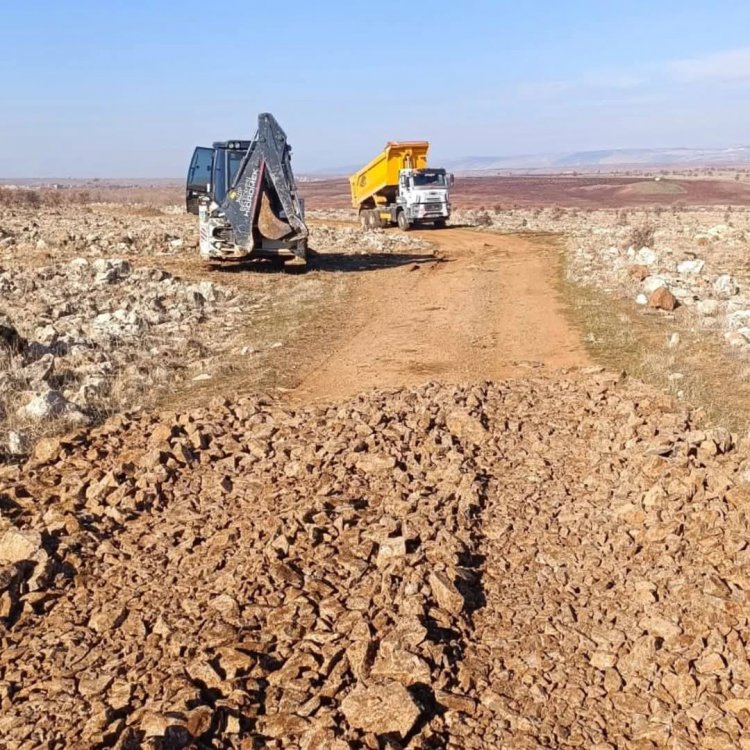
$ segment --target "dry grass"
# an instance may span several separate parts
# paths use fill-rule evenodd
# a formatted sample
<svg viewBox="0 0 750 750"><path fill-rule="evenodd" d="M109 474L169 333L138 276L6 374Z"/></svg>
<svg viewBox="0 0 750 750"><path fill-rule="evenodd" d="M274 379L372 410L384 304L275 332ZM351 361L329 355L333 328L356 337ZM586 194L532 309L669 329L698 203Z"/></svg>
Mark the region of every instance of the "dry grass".
<svg viewBox="0 0 750 750"><path fill-rule="evenodd" d="M638 249L645 247L653 247L656 228L652 223L644 223L638 226L632 228L628 238L628 245Z"/></svg>
<svg viewBox="0 0 750 750"><path fill-rule="evenodd" d="M254 274L250 270L244 283L253 282L256 289L268 293L267 302L250 311L244 323L235 329L228 347L230 353L213 364L211 380L181 383L180 387L162 395L157 404L161 408L175 409L197 407L217 396L233 398L240 394L278 390L287 391L299 385L305 374L315 370L333 351L343 328L341 312L350 303L354 285L350 275L313 272L297 277L281 274ZM247 348L248 354L237 354Z"/></svg>
<svg viewBox="0 0 750 750"><path fill-rule="evenodd" d="M100 203L127 205L163 206L184 205L184 191L181 186L173 185L153 186L100 184L95 182L84 186L68 186L59 188L41 187L14 187L0 186L0 206L14 208L52 208L66 206Z"/></svg>
<svg viewBox="0 0 750 750"><path fill-rule="evenodd" d="M710 421L744 434L750 427L750 367L747 362L733 355L712 332L693 330L684 310L669 314L637 307L632 301L614 299L610 294L561 278L560 285L562 294L574 323L578 328L590 354L595 361L615 371L625 371L631 376L665 390L679 399L703 409ZM668 345L673 333L679 334L679 344L673 348Z"/></svg>
<svg viewBox="0 0 750 750"><path fill-rule="evenodd" d="M90 425L100 424L112 415L134 409L147 408L156 404L164 390L177 388L188 368L181 353L169 351L156 357L149 355L160 344L160 336L145 331L141 336L130 338L127 342L113 343L109 348L108 363L112 370L105 375L106 387L92 394L82 411ZM10 457L3 455L6 436L13 432L22 434L26 443L31 447L42 438L67 432L81 425L78 418L66 415L40 420L29 417L21 410L40 389L27 384L20 372L13 370L10 356L6 354L0 357L0 373L6 376L0 396L0 462ZM49 387L61 392L68 387L77 387L82 375L76 371L77 366L91 364L75 354L56 360L56 369L48 382Z"/></svg>

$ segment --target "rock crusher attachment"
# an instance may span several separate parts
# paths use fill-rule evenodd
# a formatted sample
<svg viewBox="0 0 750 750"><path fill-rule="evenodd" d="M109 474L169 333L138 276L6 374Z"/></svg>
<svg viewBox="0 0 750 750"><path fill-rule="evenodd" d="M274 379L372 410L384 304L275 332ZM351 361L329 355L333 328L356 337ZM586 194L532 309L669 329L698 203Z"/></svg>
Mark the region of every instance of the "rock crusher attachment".
<svg viewBox="0 0 750 750"><path fill-rule="evenodd" d="M290 266L306 266L308 230L304 220L304 203L298 196L291 164L291 149L284 132L271 114L263 113L258 116L258 129L253 141L232 141L215 143L211 149L199 148L195 150L188 177L187 194L188 210L199 215L201 256L208 259L237 259L261 257L285 260Z"/></svg>

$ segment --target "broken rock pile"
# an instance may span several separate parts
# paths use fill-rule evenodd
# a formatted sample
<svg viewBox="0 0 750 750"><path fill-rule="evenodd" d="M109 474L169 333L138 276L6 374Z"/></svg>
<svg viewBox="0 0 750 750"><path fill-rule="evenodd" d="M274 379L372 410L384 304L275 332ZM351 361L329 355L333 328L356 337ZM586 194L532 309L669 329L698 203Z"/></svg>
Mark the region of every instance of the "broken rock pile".
<svg viewBox="0 0 750 750"><path fill-rule="evenodd" d="M3 214L3 225L0 229L0 261L3 251L12 252L46 251L57 255L97 257L111 255L172 255L185 252L197 252L197 217L186 214L176 214L157 209L146 209L133 206L104 205L82 206L71 205L64 208L11 208Z"/></svg>
<svg viewBox="0 0 750 750"><path fill-rule="evenodd" d="M214 345L221 337L216 334L238 312L236 294L211 282L188 283L158 269L134 268L126 259L78 259L39 268L0 268L0 299L5 314L0 319L0 431L0 440L11 453L23 453L27 446L23 431L61 417L73 423L134 403L145 390L152 390L207 353L209 338Z"/></svg>
<svg viewBox="0 0 750 750"><path fill-rule="evenodd" d="M608 232L604 230L571 239L569 277L576 281L629 297L640 305L670 311L682 306L684 316L696 327L716 336L721 336L726 344L739 352L750 353L750 296L747 291L749 281L744 260L750 235L746 214L735 214L737 227L724 224L709 226L699 222L701 212L695 212L679 224L662 219L652 247L628 246L628 236L632 228L618 227Z"/></svg>
<svg viewBox="0 0 750 750"><path fill-rule="evenodd" d="M295 409L261 398L214 402L209 408L185 413L116 417L101 427L39 444L31 461L0 473L0 735L12 749L45 746L143 748L217 747L376 748L587 747L739 747L750 730L750 663L748 659L748 489L739 479L747 467L729 432L703 430L690 413L644 387L601 374L571 373L566 377L460 387L436 385L360 396L343 404Z"/></svg>
<svg viewBox="0 0 750 750"><path fill-rule="evenodd" d="M391 254L426 251L429 247L428 243L411 235L398 231L370 230L364 230L356 226L343 226L311 224L310 229L310 246L320 253L368 254L377 253Z"/></svg>

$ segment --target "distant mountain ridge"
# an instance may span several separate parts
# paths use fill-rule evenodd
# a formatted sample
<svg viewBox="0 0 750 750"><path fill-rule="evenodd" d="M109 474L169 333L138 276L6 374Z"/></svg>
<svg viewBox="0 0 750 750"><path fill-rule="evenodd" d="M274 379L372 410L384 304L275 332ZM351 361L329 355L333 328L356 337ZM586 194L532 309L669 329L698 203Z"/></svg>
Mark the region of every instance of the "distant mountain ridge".
<svg viewBox="0 0 750 750"><path fill-rule="evenodd" d="M750 147L740 146L722 149L670 148L642 149L618 149L583 151L560 154L544 154L511 156L507 157L477 156L445 160L441 164L452 171L470 172L493 171L515 169L559 169L625 166L654 167L728 166L750 164Z"/></svg>
<svg viewBox="0 0 750 750"><path fill-rule="evenodd" d="M510 170L529 169L546 169L554 171L581 169L627 167L645 168L668 167L677 168L735 166L750 164L750 146L737 146L721 149L684 148L615 149L505 156L468 156L442 160L438 152L429 161L436 166L441 166L454 172L486 173ZM320 179L349 175L363 165L349 165L301 172L309 178Z"/></svg>

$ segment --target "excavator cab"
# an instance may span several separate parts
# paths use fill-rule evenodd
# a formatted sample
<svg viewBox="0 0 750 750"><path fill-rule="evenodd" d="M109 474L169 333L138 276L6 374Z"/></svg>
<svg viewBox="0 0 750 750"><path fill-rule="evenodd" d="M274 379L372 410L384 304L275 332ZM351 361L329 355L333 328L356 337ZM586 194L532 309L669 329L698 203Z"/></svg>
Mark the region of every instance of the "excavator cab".
<svg viewBox="0 0 750 750"><path fill-rule="evenodd" d="M189 167L186 185L186 208L189 213L198 215L200 200L203 196L220 204L224 201L251 142L244 140L235 141L215 142L212 147L197 147L194 151Z"/></svg>

